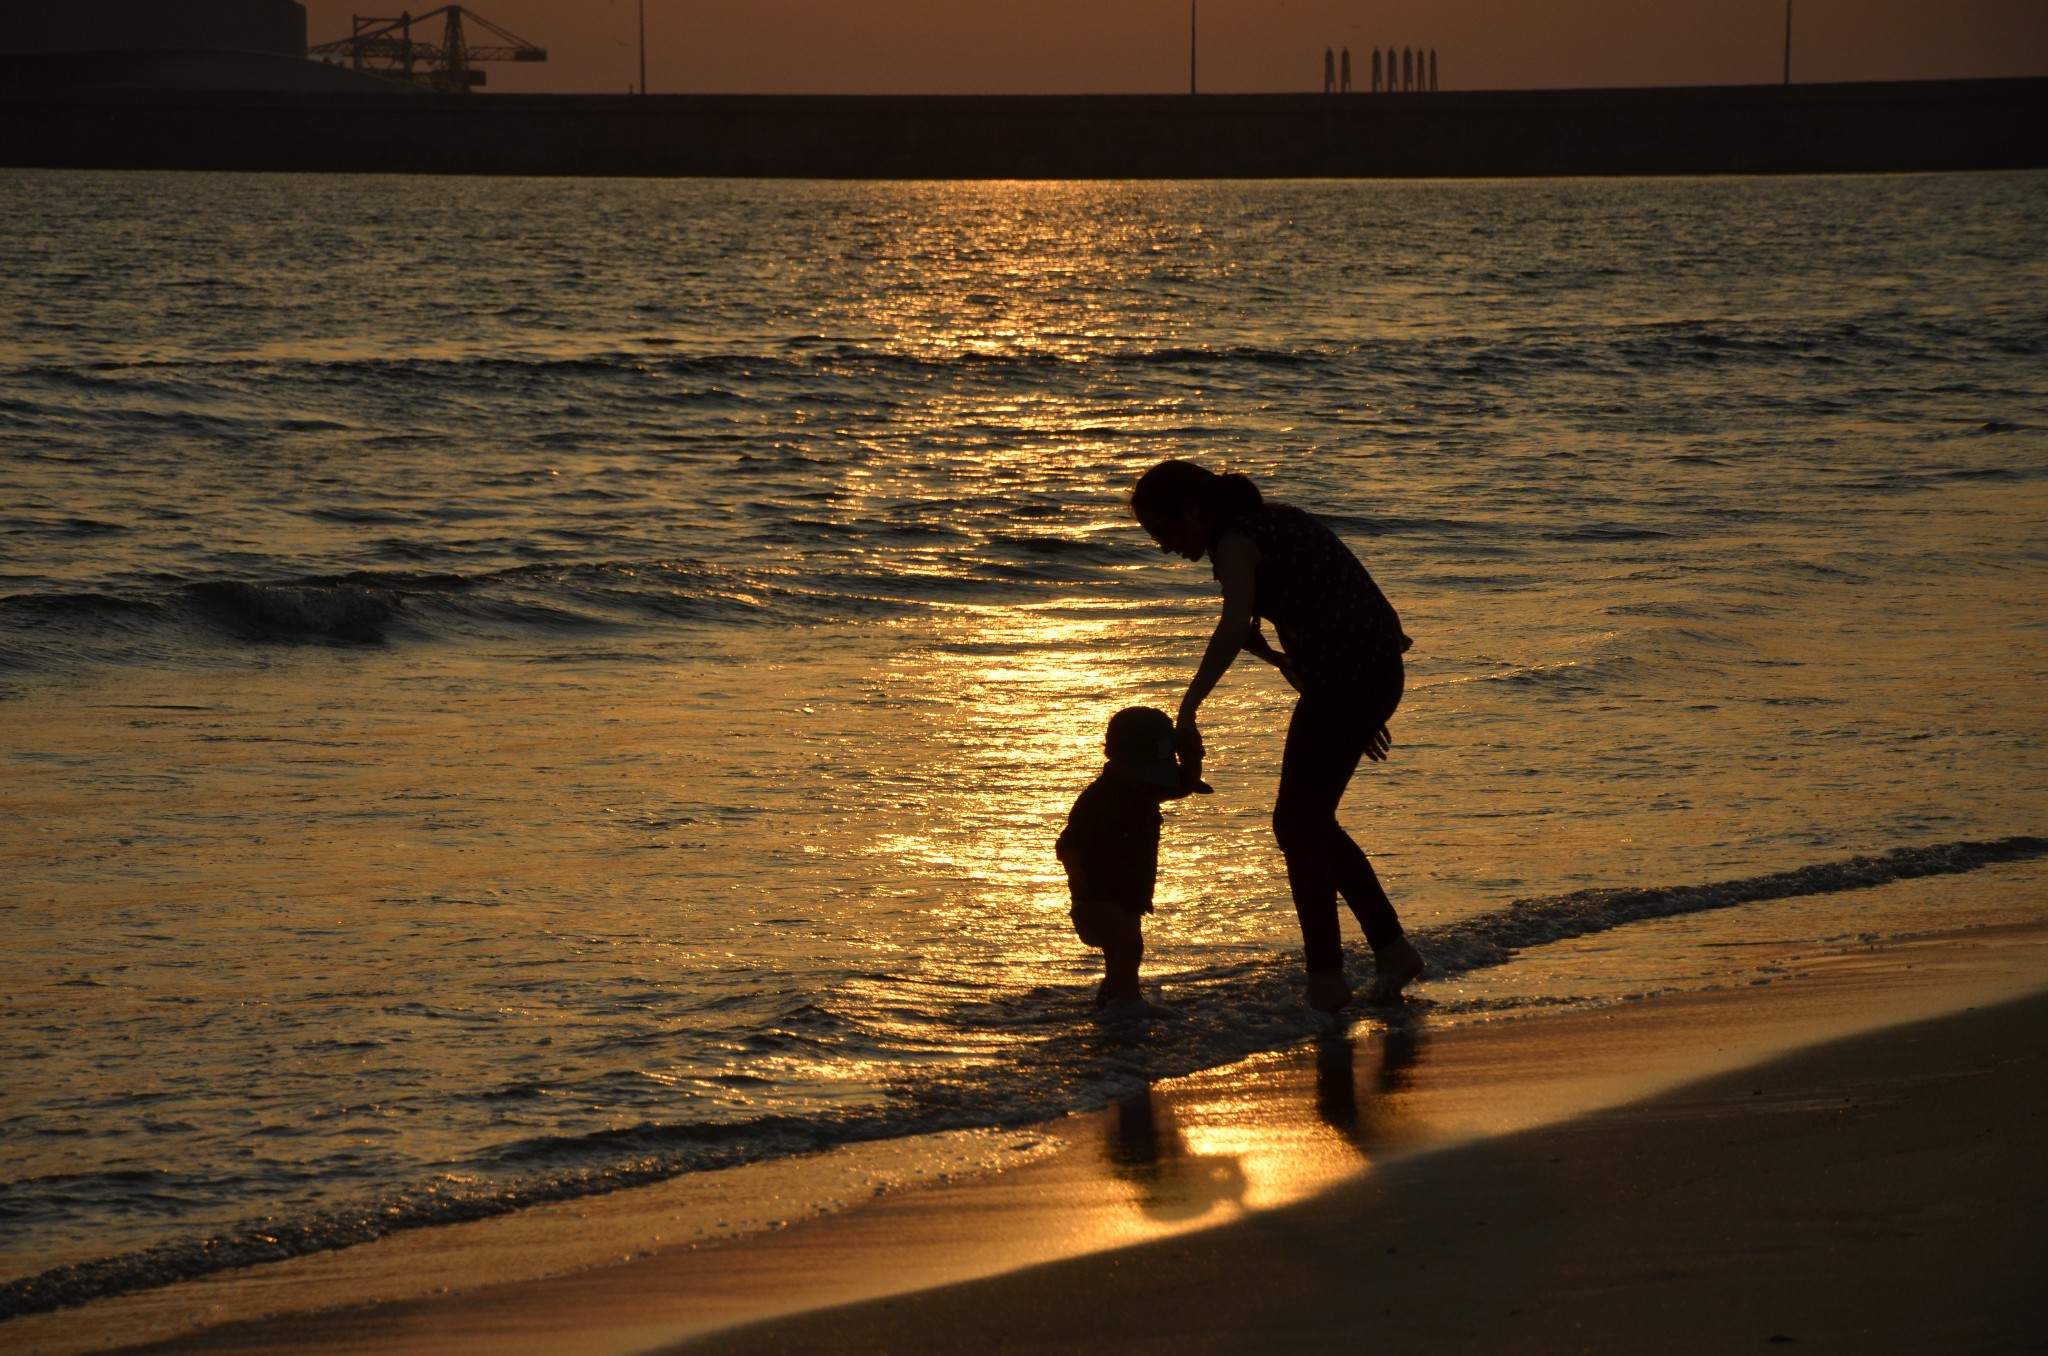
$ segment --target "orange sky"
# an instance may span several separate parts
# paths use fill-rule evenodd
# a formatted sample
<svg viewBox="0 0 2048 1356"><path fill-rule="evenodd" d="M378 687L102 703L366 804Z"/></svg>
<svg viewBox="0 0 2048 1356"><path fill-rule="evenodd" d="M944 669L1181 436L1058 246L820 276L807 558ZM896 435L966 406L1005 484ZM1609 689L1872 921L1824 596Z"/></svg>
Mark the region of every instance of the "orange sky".
<svg viewBox="0 0 2048 1356"><path fill-rule="evenodd" d="M1176 92L1187 88L1187 0L647 0L649 83L654 92ZM1361 72L1373 45L1436 47L1445 89L1772 82L1780 78L1784 0L1201 0L1201 85L1212 92L1320 89L1322 50L1349 45ZM1794 79L1830 80L2048 74L2048 0L1794 0ZM636 0L480 0L471 8L551 51L547 65L488 67L493 90L622 92L637 79ZM346 35L354 12L394 13L402 6L381 0L305 0L314 43ZM415 13L437 0L410 0Z"/></svg>

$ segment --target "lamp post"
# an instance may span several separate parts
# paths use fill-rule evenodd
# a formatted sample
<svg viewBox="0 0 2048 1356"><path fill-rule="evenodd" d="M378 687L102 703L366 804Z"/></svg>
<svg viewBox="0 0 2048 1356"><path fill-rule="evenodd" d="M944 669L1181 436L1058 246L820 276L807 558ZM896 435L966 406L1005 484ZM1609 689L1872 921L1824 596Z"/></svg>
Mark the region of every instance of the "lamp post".
<svg viewBox="0 0 2048 1356"><path fill-rule="evenodd" d="M648 93L647 80L645 12L645 0L639 0L638 10L639 38L639 93L644 96Z"/></svg>
<svg viewBox="0 0 2048 1356"><path fill-rule="evenodd" d="M1196 95L1197 90L1197 16L1198 0L1190 0L1190 54L1189 58L1190 82L1190 96Z"/></svg>
<svg viewBox="0 0 2048 1356"><path fill-rule="evenodd" d="M1793 0L1786 0L1786 7L1783 62L1783 84L1789 86L1792 39L1792 24Z"/></svg>

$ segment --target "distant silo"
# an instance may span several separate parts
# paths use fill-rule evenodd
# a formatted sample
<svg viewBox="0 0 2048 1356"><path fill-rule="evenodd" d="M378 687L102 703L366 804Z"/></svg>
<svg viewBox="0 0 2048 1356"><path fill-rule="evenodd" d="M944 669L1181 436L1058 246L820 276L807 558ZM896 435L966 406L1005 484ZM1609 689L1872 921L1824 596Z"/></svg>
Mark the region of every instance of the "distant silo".
<svg viewBox="0 0 2048 1356"><path fill-rule="evenodd" d="M197 49L262 53L304 58L307 50L307 17L302 5L291 0L95 0L65 0L61 4L9 6L11 12L0 29L0 53L22 54L144 49L162 51Z"/></svg>

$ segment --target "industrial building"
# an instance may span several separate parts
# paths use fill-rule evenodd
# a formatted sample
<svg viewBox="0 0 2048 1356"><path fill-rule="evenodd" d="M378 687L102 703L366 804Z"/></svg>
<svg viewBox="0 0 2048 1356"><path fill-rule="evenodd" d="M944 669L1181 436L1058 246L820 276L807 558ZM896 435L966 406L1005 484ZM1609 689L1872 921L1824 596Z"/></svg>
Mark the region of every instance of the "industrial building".
<svg viewBox="0 0 2048 1356"><path fill-rule="evenodd" d="M296 0L66 0L60 4L6 0L0 7L0 86L30 86L271 91L406 91L403 86L307 59L307 15Z"/></svg>
<svg viewBox="0 0 2048 1356"><path fill-rule="evenodd" d="M267 53L303 58L307 48L307 19L304 7L293 0L67 0L64 4L12 3L0 8L8 16L0 29L0 53L70 53L105 50L174 50L209 49Z"/></svg>

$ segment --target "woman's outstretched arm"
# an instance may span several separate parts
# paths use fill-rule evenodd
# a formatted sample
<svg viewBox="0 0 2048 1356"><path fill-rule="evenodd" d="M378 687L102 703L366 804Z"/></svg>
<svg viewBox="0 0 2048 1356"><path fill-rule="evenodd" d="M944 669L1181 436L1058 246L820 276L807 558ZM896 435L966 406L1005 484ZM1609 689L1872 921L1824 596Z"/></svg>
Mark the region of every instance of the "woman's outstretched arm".
<svg viewBox="0 0 2048 1356"><path fill-rule="evenodd" d="M1223 594L1222 612L1196 672L1182 700L1177 721L1176 745L1183 758L1198 761L1203 753L1195 718L1201 703L1213 689L1245 643L1256 606L1256 571L1260 560L1256 544L1238 532L1224 532L1211 549L1212 563Z"/></svg>

